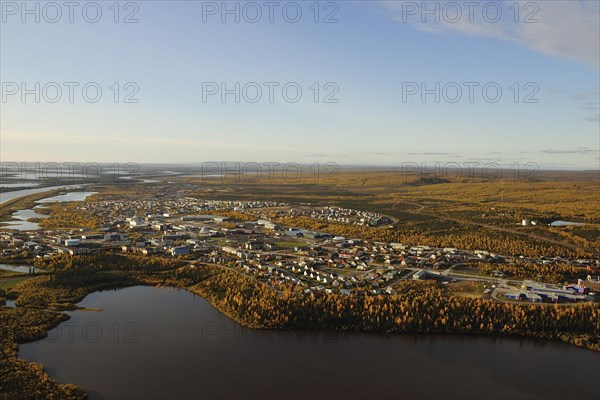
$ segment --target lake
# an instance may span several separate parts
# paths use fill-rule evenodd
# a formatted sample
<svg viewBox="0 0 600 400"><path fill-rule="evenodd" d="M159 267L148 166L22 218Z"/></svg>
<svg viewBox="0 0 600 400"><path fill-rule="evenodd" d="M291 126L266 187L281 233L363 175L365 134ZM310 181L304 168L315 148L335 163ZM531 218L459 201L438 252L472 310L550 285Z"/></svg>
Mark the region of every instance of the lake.
<svg viewBox="0 0 600 400"><path fill-rule="evenodd" d="M2 222L3 228L18 230L22 231L27 230L35 230L39 229L39 224L36 222L29 222L28 219L35 218L48 218L50 215L36 213L34 209L16 210L12 215L13 220L14 219L18 221L10 221Z"/></svg>
<svg viewBox="0 0 600 400"><path fill-rule="evenodd" d="M20 357L43 364L50 376L59 381L77 384L86 390L92 399L199 399L263 398L268 399L309 398L472 399L599 398L600 354L563 343L486 337L406 335L297 331L258 331L245 329L217 311L204 299L182 290L139 286L113 291L96 292L87 296L79 305L102 310L67 312L72 318L51 331L46 339L20 346Z"/></svg>
<svg viewBox="0 0 600 400"><path fill-rule="evenodd" d="M21 197L28 196L34 194L41 193L58 189L69 189L78 188L84 185L68 186L70 185L62 185L60 186L53 186L40 188L20 190L12 191L8 191L4 192L0 191L0 204L4 203L11 200Z"/></svg>
<svg viewBox="0 0 600 400"><path fill-rule="evenodd" d="M39 185L39 183L33 182L24 182L22 183L4 183L0 184L0 188L18 188L22 187L25 188L34 187Z"/></svg>
<svg viewBox="0 0 600 400"><path fill-rule="evenodd" d="M84 201L88 197L98 192L70 192L65 194L46 198L36 201L36 203L41 203L62 202L73 202Z"/></svg>
<svg viewBox="0 0 600 400"><path fill-rule="evenodd" d="M34 272L45 272L43 269L36 267L26 265L22 266L18 266L5 264L0 264L0 269L9 271L25 273L29 273L29 271L32 267L34 270Z"/></svg>
<svg viewBox="0 0 600 400"><path fill-rule="evenodd" d="M159 180L151 179L146 179L142 178L139 176L126 176L124 177L119 177L120 179L127 180L137 180L141 183L156 183L160 182Z"/></svg>
<svg viewBox="0 0 600 400"><path fill-rule="evenodd" d="M49 215L40 214L36 213L34 209L26 209L22 210L19 210L13 213L11 217L17 221L8 221L0 223L0 228L12 229L21 231L32 230L36 230L40 228L38 223L26 221L29 219L34 218L47 218ZM37 200L36 203L71 202L83 201L88 197L98 192L70 192L65 194ZM2 196L3 202L25 195L29 195L51 190L58 187L54 187L52 188L40 188L36 193L36 189L5 193L2 195L11 195L12 197L6 199Z"/></svg>
<svg viewBox="0 0 600 400"><path fill-rule="evenodd" d="M584 223L568 221L558 220L551 223L550 222L550 226L567 226L584 225Z"/></svg>

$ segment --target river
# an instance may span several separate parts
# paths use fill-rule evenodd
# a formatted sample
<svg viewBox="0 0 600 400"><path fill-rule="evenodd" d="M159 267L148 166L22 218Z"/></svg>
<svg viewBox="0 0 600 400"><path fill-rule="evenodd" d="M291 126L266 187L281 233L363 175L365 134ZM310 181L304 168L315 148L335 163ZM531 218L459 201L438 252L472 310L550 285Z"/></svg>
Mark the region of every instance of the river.
<svg viewBox="0 0 600 400"><path fill-rule="evenodd" d="M39 224L36 222L30 222L27 220L34 218L44 219L49 217L49 215L35 213L35 209L24 209L15 211L12 215L12 219L16 221L10 221L0 222L0 228L5 227L3 228L23 231L36 230L40 228ZM38 200L35 202L42 204L46 203L65 202L74 202L83 201L88 197L98 192L68 192L68 193ZM52 190L55 188L62 188L60 187L54 187L50 188L41 188L35 193L36 189L24 190L16 192L10 192L2 194L2 202L8 201L14 198ZM10 195L14 193L20 193L4 200L3 194ZM69 188L72 189L77 186Z"/></svg>
<svg viewBox="0 0 600 400"><path fill-rule="evenodd" d="M565 226L576 226L585 225L584 223L578 222L567 221L559 220L558 220L551 223L550 222L550 226L556 227Z"/></svg>
<svg viewBox="0 0 600 400"><path fill-rule="evenodd" d="M267 399L308 398L472 399L599 398L600 354L563 343L499 338L457 336L397 335L299 331L257 331L244 328L218 312L205 300L188 292L172 289L141 286L90 294L79 305L83 307L98 308L102 311L69 311L72 318L51 331L47 339L19 346L21 357L44 365L50 376L59 381L74 383L84 388L92 399L114 399L263 398Z"/></svg>
<svg viewBox="0 0 600 400"><path fill-rule="evenodd" d="M35 230L39 229L39 225L37 222L33 222L27 221L32 218L37 218L44 219L49 217L49 215L36 213L34 209L25 209L23 210L18 210L13 213L11 218L16 221L10 221L2 222L3 228L16 230L23 231L31 230Z"/></svg>
<svg viewBox="0 0 600 400"><path fill-rule="evenodd" d="M50 191L57 189L63 189L67 190L76 188L80 188L85 185L63 185L59 186L53 186L40 188L30 189L11 191L4 192L0 191L0 205L6 202L17 198L45 192Z"/></svg>
<svg viewBox="0 0 600 400"><path fill-rule="evenodd" d="M33 271L37 273L40 272L45 272L44 270L37 267L33 267L28 265L19 266L13 265L4 264L0 264L0 269L9 271L25 273L29 273L30 269L33 268Z"/></svg>
<svg viewBox="0 0 600 400"><path fill-rule="evenodd" d="M68 192L68 193L38 200L37 199L36 203L43 203L64 202L75 202L84 201L88 197L98 192Z"/></svg>

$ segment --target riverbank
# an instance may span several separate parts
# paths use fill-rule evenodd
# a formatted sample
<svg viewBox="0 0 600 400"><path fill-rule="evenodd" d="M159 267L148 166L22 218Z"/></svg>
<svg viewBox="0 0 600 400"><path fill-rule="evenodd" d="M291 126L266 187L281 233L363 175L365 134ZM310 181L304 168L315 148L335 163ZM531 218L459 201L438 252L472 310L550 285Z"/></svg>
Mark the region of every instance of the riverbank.
<svg viewBox="0 0 600 400"><path fill-rule="evenodd" d="M0 206L4 205L15 200L21 199L33 195L38 195L42 194L47 195L48 192L56 190L71 190L80 188L88 185L86 182L81 184L71 184L39 187L27 189L10 191L0 191Z"/></svg>
<svg viewBox="0 0 600 400"><path fill-rule="evenodd" d="M27 195L6 201L0 204L0 223L5 222L12 222L16 221L12 217L13 213L19 210L28 209L32 208L36 206L36 201L59 194L63 190L56 189L54 190L50 189L50 190L39 193ZM6 226L5 229L10 229L10 226Z"/></svg>

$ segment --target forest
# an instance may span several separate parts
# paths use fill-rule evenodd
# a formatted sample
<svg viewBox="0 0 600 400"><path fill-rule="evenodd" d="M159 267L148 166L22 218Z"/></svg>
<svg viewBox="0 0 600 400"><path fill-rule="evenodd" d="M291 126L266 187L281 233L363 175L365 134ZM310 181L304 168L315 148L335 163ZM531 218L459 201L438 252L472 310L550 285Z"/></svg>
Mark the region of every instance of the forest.
<svg viewBox="0 0 600 400"><path fill-rule="evenodd" d="M46 375L41 366L18 359L17 344L43 338L52 327L69 317L61 311L77 308L76 304L91 292L135 285L171 286L186 289L207 299L215 308L246 327L257 329L313 329L376 332L395 334L435 333L448 334L493 335L559 340L600 352L600 311L597 304L559 305L547 306L500 303L488 300L449 295L433 281L406 281L399 284L398 294L384 296L358 291L350 295L315 293L305 294L300 287L281 285L276 289L221 265L190 265L181 260L98 254L37 261L51 272L25 280L3 295L16 300L17 308L0 307L1 344L0 373L0 399L41 398L76 399L85 398L85 393L75 386L57 384Z"/></svg>

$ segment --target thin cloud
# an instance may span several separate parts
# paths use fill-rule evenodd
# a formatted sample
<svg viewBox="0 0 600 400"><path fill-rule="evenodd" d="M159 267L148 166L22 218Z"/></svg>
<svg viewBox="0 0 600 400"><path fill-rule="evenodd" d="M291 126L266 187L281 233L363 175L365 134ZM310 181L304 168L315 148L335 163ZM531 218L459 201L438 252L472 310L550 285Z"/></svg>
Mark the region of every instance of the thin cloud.
<svg viewBox="0 0 600 400"><path fill-rule="evenodd" d="M600 96L600 86L592 89L582 91L570 96L570 99L576 101L580 101L587 105L595 104L596 106L598 103L598 99Z"/></svg>
<svg viewBox="0 0 600 400"><path fill-rule="evenodd" d="M579 155L595 154L599 152L600 151L596 149L596 150L585 147L580 147L578 148L569 150L563 149L548 149L539 151L542 153L549 154L581 154Z"/></svg>
<svg viewBox="0 0 600 400"><path fill-rule="evenodd" d="M454 153L442 152L409 152L408 155L454 155Z"/></svg>
<svg viewBox="0 0 600 400"><path fill-rule="evenodd" d="M586 112L592 114L584 118L584 120L596 123L600 123L600 103L598 99L600 99L600 88L599 87L588 90L582 91L570 96L569 99L579 104L580 108Z"/></svg>
<svg viewBox="0 0 600 400"><path fill-rule="evenodd" d="M501 7L502 15L496 23L492 22L494 15L490 10L491 18L485 19L482 10L486 2L482 2L474 9L472 20L468 8L461 3L445 0L433 2L401 1L387 1L379 2L391 17L425 32L438 33L456 32L476 36L484 36L506 41L549 55L569 59L596 69L600 69L600 9L597 3L583 0L555 1L545 1L533 2L526 0L506 2L491 2ZM459 4L463 15L457 20L454 15L442 11L448 3ZM423 4L431 11L437 4L440 11L437 19L429 13L424 23L422 18L424 9L420 9ZM514 3L520 3L518 22L515 22ZM418 7L416 14L413 7ZM527 17L529 22L524 22Z"/></svg>
<svg viewBox="0 0 600 400"><path fill-rule="evenodd" d="M318 158L327 158L332 156L326 154L322 154L316 153L318 154L306 154L305 157L308 157L313 158L311 157Z"/></svg>
<svg viewBox="0 0 600 400"><path fill-rule="evenodd" d="M600 113L595 113L597 114L588 117L583 120L596 123L600 123Z"/></svg>

